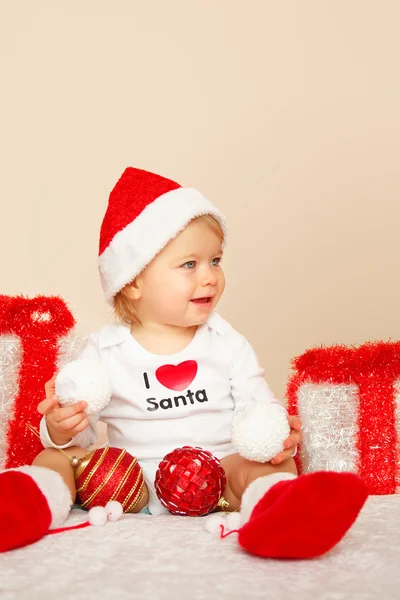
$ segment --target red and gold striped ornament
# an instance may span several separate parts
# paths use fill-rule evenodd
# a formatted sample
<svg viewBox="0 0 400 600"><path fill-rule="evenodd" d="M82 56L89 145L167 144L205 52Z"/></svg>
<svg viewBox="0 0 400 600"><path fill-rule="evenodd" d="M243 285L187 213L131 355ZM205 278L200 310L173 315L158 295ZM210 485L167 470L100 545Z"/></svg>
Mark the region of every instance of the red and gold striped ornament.
<svg viewBox="0 0 400 600"><path fill-rule="evenodd" d="M226 483L225 473L218 459L209 452L199 448L184 446L173 451L165 456L158 468L155 480L155 487L157 495L160 501L171 513L186 516L204 516L219 506L224 510L229 506L222 496Z"/></svg>
<svg viewBox="0 0 400 600"><path fill-rule="evenodd" d="M95 506L104 506L111 501L120 502L125 513L133 512L145 493L145 485L142 471L136 459L125 450L108 446L104 446L89 453L76 462L75 471L75 476L77 491L77 502L84 508L89 509Z"/></svg>

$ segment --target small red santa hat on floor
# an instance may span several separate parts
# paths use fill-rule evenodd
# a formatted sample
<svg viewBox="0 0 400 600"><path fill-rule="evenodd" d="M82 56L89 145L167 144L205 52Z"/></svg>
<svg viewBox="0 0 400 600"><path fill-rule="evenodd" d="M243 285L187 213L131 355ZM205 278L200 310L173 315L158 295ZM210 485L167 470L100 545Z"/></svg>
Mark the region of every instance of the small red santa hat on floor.
<svg viewBox="0 0 400 600"><path fill-rule="evenodd" d="M87 527L91 525L102 526L108 521L116 521L122 516L123 508L119 502L110 501L104 506L95 506L88 511L88 520L72 526L63 526L70 512L72 500L70 491L59 473L44 467L32 465L6 470L0 473L0 553L22 547L37 542L45 535L64 532Z"/></svg>
<svg viewBox="0 0 400 600"><path fill-rule="evenodd" d="M178 183L150 172L128 166L112 191L101 228L99 246L99 270L106 301L111 304L115 294L136 277L167 244L171 240L187 226L192 219L205 214L210 214L217 219L226 233L225 219L220 211L196 189L181 187Z"/></svg>
<svg viewBox="0 0 400 600"><path fill-rule="evenodd" d="M205 528L214 535L223 538L233 533L238 534L238 540L241 547L251 554L266 558L310 559L320 556L331 550L339 542L354 523L368 496L367 486L356 474L345 472L315 472L299 476L289 473L277 472L254 480L244 492L241 503L240 513L215 513L205 519Z"/></svg>
<svg viewBox="0 0 400 600"><path fill-rule="evenodd" d="M42 538L49 530L61 528L67 518L71 508L72 502L70 491L60 475L56 472L46 468L37 466L24 466L14 469L10 469L0 473L0 552L27 545L35 542Z"/></svg>

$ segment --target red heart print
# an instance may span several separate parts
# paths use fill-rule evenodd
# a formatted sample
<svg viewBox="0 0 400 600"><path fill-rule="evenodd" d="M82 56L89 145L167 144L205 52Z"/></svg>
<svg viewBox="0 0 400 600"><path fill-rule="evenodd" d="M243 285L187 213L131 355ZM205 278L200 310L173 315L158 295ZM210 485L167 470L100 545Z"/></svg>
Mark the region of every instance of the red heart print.
<svg viewBox="0 0 400 600"><path fill-rule="evenodd" d="M163 386L173 390L181 391L187 388L192 382L196 376L198 368L197 362L193 360L188 360L176 365L166 365L159 367L156 371L156 378Z"/></svg>

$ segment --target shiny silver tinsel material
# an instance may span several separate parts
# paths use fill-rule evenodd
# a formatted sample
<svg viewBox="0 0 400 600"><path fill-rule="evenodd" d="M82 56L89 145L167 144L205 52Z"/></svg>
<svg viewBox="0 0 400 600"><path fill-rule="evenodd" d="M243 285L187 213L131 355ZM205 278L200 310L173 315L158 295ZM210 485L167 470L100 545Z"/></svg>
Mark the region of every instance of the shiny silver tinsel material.
<svg viewBox="0 0 400 600"><path fill-rule="evenodd" d="M18 372L20 360L20 341L18 337L13 335L4 335L0 337L0 470L4 467L6 460L6 454L7 450L6 439L8 422L13 414L13 407L14 401L18 393Z"/></svg>
<svg viewBox="0 0 400 600"><path fill-rule="evenodd" d="M18 394L18 375L21 357L21 344L18 336L10 335L1 335L0 338L0 470L4 468L7 456L7 435L8 423L13 415L14 402ZM80 353L85 345L86 337L71 334L64 337L60 340L59 348L60 352L58 362L59 367L77 357Z"/></svg>
<svg viewBox="0 0 400 600"><path fill-rule="evenodd" d="M358 460L357 440L358 426L358 387L353 384L320 384L308 383L300 386L298 392L298 411L303 423L303 440L301 450L302 472L306 473L321 470L357 472ZM398 455L400 455L400 380L394 384L396 411L396 420Z"/></svg>
<svg viewBox="0 0 400 600"><path fill-rule="evenodd" d="M87 336L82 336L71 334L60 339L59 345L59 349L58 368L61 368L64 364L73 360L79 356L83 349L87 340Z"/></svg>
<svg viewBox="0 0 400 600"><path fill-rule="evenodd" d="M301 451L302 464L304 473L322 470L357 472L357 461L358 455L356 446L357 426L358 386L354 385L316 384L311 383L301 385L298 391L298 401L299 415L303 423L303 439Z"/></svg>

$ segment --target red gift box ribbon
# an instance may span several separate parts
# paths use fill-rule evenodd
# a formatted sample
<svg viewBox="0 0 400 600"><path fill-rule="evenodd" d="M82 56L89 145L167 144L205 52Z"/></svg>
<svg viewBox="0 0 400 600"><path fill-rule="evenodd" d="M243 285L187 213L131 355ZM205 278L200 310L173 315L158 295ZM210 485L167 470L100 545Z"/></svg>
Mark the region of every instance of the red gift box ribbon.
<svg viewBox="0 0 400 600"><path fill-rule="evenodd" d="M31 464L36 455L43 449L41 443L27 427L26 422L38 428L41 416L35 408L45 396L44 385L52 376L57 369L58 347L59 339L67 334L75 324L75 319L64 301L58 297L38 296L32 299L21 296L8 296L0 295L0 334L13 334L19 337L21 342L21 360L18 375L18 393L14 405L14 415L8 423L7 440L8 450L5 468L11 468L26 464Z"/></svg>

